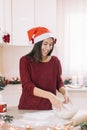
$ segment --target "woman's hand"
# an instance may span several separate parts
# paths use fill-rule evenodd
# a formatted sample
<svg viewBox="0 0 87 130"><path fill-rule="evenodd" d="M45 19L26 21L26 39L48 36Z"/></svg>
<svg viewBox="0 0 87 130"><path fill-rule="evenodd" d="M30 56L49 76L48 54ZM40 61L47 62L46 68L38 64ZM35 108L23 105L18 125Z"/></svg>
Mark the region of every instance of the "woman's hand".
<svg viewBox="0 0 87 130"><path fill-rule="evenodd" d="M63 103L67 103L71 102L69 95L66 89L64 88L66 87L61 87L59 90L59 92L63 95L64 99Z"/></svg>
<svg viewBox="0 0 87 130"><path fill-rule="evenodd" d="M63 103L59 100L57 96L51 93L50 92L48 97L50 98L48 98L52 104L52 106L57 107L55 108L61 109L63 107Z"/></svg>
<svg viewBox="0 0 87 130"><path fill-rule="evenodd" d="M57 96L52 93L48 91L45 91L36 87L34 89L34 95L37 96L42 97L47 99L51 102L52 106L56 106L54 107L59 108L63 107L63 103L59 100Z"/></svg>
<svg viewBox="0 0 87 130"><path fill-rule="evenodd" d="M64 102L62 103L68 103L72 101L70 100L68 92L65 92L64 96L63 94L64 98Z"/></svg>

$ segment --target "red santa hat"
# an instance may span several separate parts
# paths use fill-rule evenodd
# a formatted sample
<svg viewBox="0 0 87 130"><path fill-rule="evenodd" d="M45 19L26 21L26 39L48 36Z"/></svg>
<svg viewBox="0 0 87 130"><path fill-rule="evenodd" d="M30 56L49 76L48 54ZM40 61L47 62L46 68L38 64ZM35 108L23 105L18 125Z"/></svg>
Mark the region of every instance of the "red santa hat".
<svg viewBox="0 0 87 130"><path fill-rule="evenodd" d="M56 39L52 32L48 29L44 27L36 27L34 28L33 28L27 31L29 40L30 43L34 43L34 44L43 40L47 38L52 37L54 38L54 43L56 43Z"/></svg>

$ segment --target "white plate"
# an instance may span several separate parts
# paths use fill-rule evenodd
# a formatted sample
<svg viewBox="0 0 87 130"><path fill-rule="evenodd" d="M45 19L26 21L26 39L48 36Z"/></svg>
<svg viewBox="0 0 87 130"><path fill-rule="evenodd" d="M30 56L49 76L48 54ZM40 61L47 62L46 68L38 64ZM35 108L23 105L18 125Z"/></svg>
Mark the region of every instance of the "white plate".
<svg viewBox="0 0 87 130"><path fill-rule="evenodd" d="M67 85L67 87L76 89L81 88L84 86L82 85L73 85L69 84L71 85Z"/></svg>

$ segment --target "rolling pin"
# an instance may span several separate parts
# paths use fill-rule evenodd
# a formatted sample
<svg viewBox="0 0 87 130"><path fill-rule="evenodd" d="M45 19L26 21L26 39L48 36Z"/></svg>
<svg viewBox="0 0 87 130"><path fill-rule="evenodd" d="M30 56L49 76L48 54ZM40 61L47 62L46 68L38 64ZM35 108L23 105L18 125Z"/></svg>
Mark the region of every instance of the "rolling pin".
<svg viewBox="0 0 87 130"><path fill-rule="evenodd" d="M73 126L77 126L86 121L87 121L87 114L81 116L79 116L72 119L68 122L64 124L65 126L69 125Z"/></svg>

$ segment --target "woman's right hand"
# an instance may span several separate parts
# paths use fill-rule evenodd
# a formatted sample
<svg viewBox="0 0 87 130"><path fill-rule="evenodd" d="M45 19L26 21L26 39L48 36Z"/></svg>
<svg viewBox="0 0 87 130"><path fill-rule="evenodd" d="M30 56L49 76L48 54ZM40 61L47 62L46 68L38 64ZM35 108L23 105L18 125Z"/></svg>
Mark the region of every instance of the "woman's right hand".
<svg viewBox="0 0 87 130"><path fill-rule="evenodd" d="M52 106L58 108L59 109L63 108L63 103L59 100L57 96L51 93L50 92L48 98L52 104Z"/></svg>
<svg viewBox="0 0 87 130"><path fill-rule="evenodd" d="M59 100L57 96L50 92L46 91L43 90L36 87L34 89L34 95L37 96L42 97L47 99L51 102L52 106L57 107L55 108L61 109L63 107L63 103Z"/></svg>

